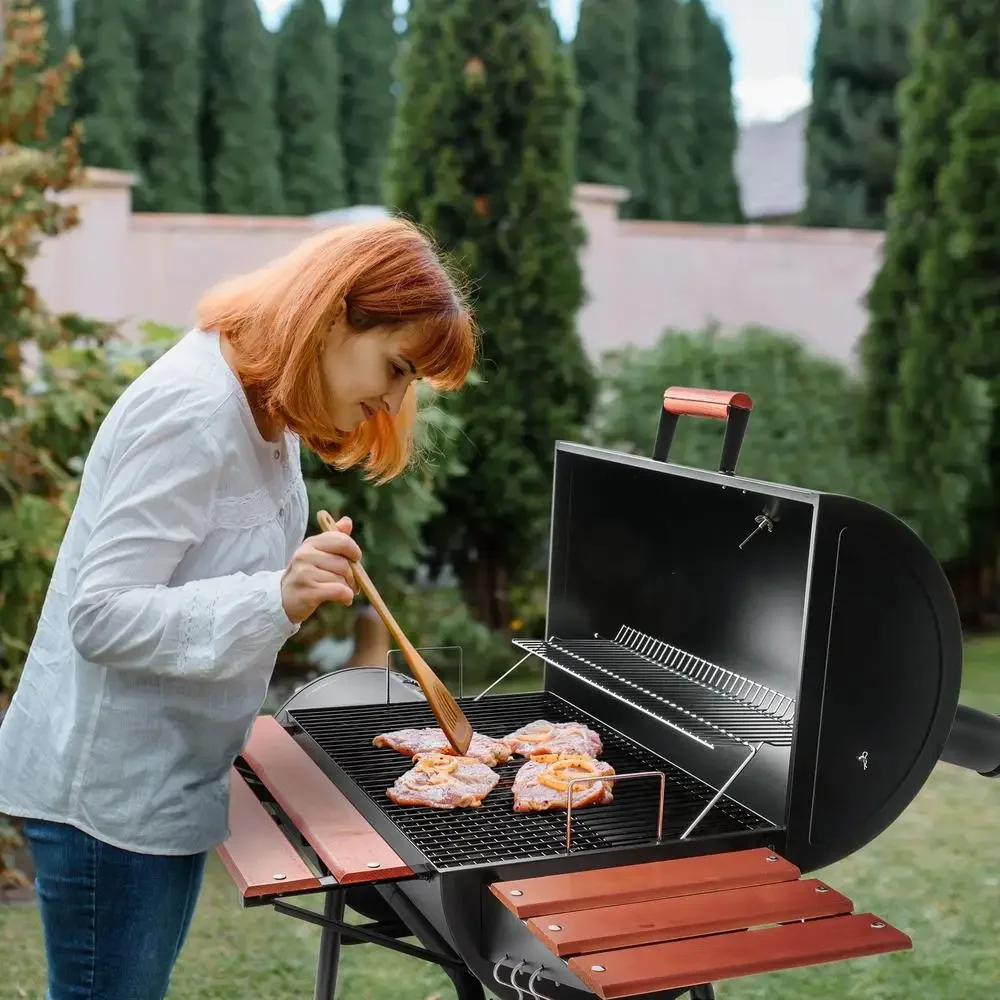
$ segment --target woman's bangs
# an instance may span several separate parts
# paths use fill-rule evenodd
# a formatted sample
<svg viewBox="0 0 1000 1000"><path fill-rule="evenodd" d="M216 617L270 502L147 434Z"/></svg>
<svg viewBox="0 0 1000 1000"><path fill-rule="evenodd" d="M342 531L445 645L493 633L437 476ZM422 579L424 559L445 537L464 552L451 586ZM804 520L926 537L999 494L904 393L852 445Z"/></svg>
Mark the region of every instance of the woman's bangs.
<svg viewBox="0 0 1000 1000"><path fill-rule="evenodd" d="M412 362L419 376L437 390L452 390L460 388L465 382L475 360L476 348L475 330L471 317L463 311L455 311L426 317L416 324L413 338L406 344L404 349L408 360Z"/></svg>

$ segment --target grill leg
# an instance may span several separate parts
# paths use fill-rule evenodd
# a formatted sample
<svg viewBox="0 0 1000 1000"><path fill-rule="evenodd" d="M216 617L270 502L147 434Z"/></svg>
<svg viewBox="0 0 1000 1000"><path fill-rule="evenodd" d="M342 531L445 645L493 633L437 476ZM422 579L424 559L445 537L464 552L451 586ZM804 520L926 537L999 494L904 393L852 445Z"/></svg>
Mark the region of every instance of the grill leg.
<svg viewBox="0 0 1000 1000"><path fill-rule="evenodd" d="M712 984L705 984L691 988L690 995L690 1000L716 1000L716 996Z"/></svg>
<svg viewBox="0 0 1000 1000"><path fill-rule="evenodd" d="M445 970L451 979L455 987L457 1000L485 1000L485 994L482 986L476 977L468 970L451 969L446 967Z"/></svg>
<svg viewBox="0 0 1000 1000"><path fill-rule="evenodd" d="M339 931L331 927L324 927L321 933L316 982L315 1000L334 1000L339 968L341 945L341 936ZM324 904L324 916L330 920L343 921L345 908L345 889L334 889L327 892Z"/></svg>

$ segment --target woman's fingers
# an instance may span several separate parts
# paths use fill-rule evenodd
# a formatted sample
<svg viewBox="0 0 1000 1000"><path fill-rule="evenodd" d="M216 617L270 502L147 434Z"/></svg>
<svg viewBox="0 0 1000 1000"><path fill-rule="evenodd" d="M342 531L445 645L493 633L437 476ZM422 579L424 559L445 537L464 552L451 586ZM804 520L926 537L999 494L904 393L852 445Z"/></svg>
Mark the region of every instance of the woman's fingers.
<svg viewBox="0 0 1000 1000"><path fill-rule="evenodd" d="M352 604L355 594L351 586L341 581L326 581L315 583L312 588L313 593L317 599L315 606L325 602L333 602L348 606Z"/></svg>
<svg viewBox="0 0 1000 1000"><path fill-rule="evenodd" d="M303 544L333 556L341 556L351 561L358 561L363 557L360 548L350 535L340 531L334 532L328 531L308 537Z"/></svg>
<svg viewBox="0 0 1000 1000"><path fill-rule="evenodd" d="M326 574L340 576L346 581L353 581L352 563L346 558L339 555L332 555L317 548L310 547L303 552L303 560Z"/></svg>

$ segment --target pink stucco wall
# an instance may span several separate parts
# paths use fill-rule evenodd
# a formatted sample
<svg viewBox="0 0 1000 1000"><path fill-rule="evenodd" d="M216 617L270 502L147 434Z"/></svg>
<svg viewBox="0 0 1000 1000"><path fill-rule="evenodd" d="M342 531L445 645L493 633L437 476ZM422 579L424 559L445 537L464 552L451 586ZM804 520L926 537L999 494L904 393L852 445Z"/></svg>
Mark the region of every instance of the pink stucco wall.
<svg viewBox="0 0 1000 1000"><path fill-rule="evenodd" d="M877 266L882 236L877 233L761 226L735 227L619 220L618 210L624 191L604 186L578 185L576 203L588 239L580 257L589 299L579 316L579 330L592 356L625 344L649 344L667 327L694 329L714 320L727 329L758 322L800 335L815 351L849 362L864 322L863 298ZM145 319L187 327L199 295L217 279L254 267L288 250L325 222L304 218L140 214L130 212L131 175L105 170L91 170L86 185L68 195L81 206L81 224L75 231L47 242L30 270L33 279L51 307L120 322L128 332Z"/></svg>

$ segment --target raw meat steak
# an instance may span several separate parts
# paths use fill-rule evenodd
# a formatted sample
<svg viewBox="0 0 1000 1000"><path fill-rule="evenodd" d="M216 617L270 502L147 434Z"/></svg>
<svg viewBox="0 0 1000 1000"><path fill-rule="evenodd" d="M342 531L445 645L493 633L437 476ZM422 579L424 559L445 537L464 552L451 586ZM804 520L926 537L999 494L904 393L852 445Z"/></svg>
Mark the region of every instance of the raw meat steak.
<svg viewBox="0 0 1000 1000"><path fill-rule="evenodd" d="M555 723L539 720L522 727L502 739L514 754L530 758L540 754L583 754L593 757L599 756L603 749L601 740L597 733L580 723L569 722Z"/></svg>
<svg viewBox="0 0 1000 1000"><path fill-rule="evenodd" d="M443 809L478 807L499 781L499 776L485 764L472 758L436 753L417 754L415 765L399 777L386 792L389 799L400 806L420 806Z"/></svg>
<svg viewBox="0 0 1000 1000"><path fill-rule="evenodd" d="M411 758L423 753L436 753L454 756L454 749L440 728L410 728L377 735L373 742L376 747L393 749ZM475 732L465 756L479 761L491 767L505 763L511 755L511 749L505 743Z"/></svg>
<svg viewBox="0 0 1000 1000"><path fill-rule="evenodd" d="M520 768L513 781L514 811L525 812L567 808L569 781L579 777L595 777L615 774L614 768L609 764L584 754L552 754L535 756ZM613 800L612 781L589 781L573 786L573 810L586 806L608 804Z"/></svg>

